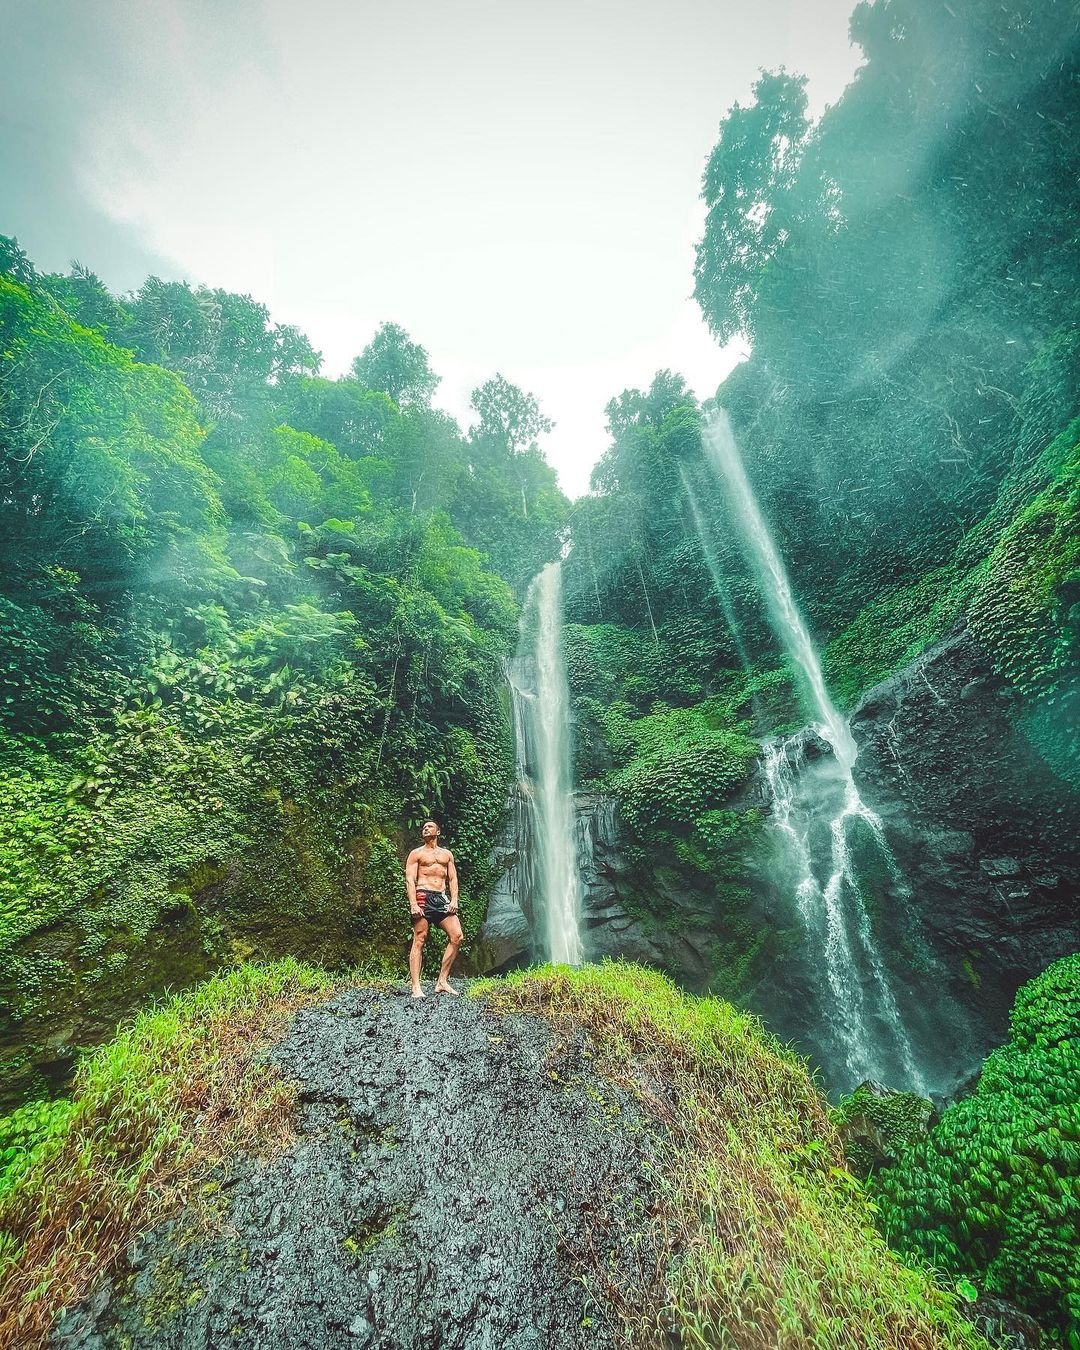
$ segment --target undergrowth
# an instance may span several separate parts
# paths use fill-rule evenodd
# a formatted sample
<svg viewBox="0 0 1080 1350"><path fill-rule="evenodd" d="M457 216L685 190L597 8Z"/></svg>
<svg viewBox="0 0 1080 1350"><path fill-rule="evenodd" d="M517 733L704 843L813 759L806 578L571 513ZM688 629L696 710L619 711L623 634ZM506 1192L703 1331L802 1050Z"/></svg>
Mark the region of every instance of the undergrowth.
<svg viewBox="0 0 1080 1350"><path fill-rule="evenodd" d="M956 1299L896 1260L873 1225L871 1206L860 1183L844 1168L842 1150L824 1102L799 1058L767 1037L758 1022L718 1000L690 998L657 973L617 962L581 970L553 967L475 984L470 991L501 1011L540 1014L561 1030L590 1029L599 1066L634 1087L672 1142L663 1173L655 1179L660 1200L653 1216L657 1249L670 1253L660 1298L646 1280L635 1288L634 1272L600 1266L585 1276L621 1311L629 1344L648 1348L677 1344L690 1350L757 1350L811 1347L815 1350L942 1350L986 1344L958 1314Z"/></svg>
<svg viewBox="0 0 1080 1350"><path fill-rule="evenodd" d="M236 1150L274 1149L286 1143L295 1091L262 1056L294 1010L324 998L333 983L328 975L290 959L272 965L240 967L145 1013L84 1063L75 1081L72 1103L33 1144L0 1200L0 1346L27 1350L44 1344L60 1310L78 1302L120 1258L131 1239L195 1196L211 1168Z"/></svg>

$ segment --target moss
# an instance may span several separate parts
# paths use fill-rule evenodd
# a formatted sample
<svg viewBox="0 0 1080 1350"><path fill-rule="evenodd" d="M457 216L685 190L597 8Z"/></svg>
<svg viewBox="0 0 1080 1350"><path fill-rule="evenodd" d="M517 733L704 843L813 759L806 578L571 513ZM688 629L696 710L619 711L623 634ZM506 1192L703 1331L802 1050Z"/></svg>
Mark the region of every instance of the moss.
<svg viewBox="0 0 1080 1350"><path fill-rule="evenodd" d="M178 1264L171 1258L166 1258L155 1266L147 1293L140 1301L143 1325L146 1330L156 1333L161 1332L185 1308L193 1306L204 1297L204 1291L198 1286L187 1282Z"/></svg>
<svg viewBox="0 0 1080 1350"><path fill-rule="evenodd" d="M1024 697L1025 706L1020 723L1052 768L1075 788L1080 790L1080 750L1074 730L1080 718L1080 419L1045 452L1058 467L1050 484L1020 510L995 543L970 605L970 629L989 654L995 671Z"/></svg>
<svg viewBox="0 0 1080 1350"><path fill-rule="evenodd" d="M1080 753L1068 731L1080 711L1080 499L1080 419L1057 436L1032 465L1023 462L1003 481L992 509L967 532L948 563L874 598L824 650L823 666L830 688L840 704L850 706L862 692L906 665L964 615L996 671L1029 700L1024 727L1058 773L1080 786Z"/></svg>
<svg viewBox="0 0 1080 1350"><path fill-rule="evenodd" d="M137 782L114 793L106 805L87 807L62 795L56 761L39 753L26 760L23 772L0 779L0 852L12 865L0 896L8 923L0 926L0 1000L14 1021L0 1041L0 1105L41 1093L77 1054L111 1034L119 1018L166 988L185 988L225 965L294 954L334 969L365 961L400 962L409 934L395 824L340 790L289 797L239 780L231 786L211 780L205 791L223 794L221 811L203 812L192 799Z"/></svg>
<svg viewBox="0 0 1080 1350"><path fill-rule="evenodd" d="M933 1113L931 1101L912 1093L891 1092L883 1096L864 1084L854 1092L841 1098L833 1112L833 1119L840 1133L850 1165L856 1174L865 1177L877 1168L896 1161L905 1150L925 1135Z"/></svg>
<svg viewBox="0 0 1080 1350"><path fill-rule="evenodd" d="M850 707L861 693L903 667L948 631L963 610L966 572L955 562L934 570L917 581L886 592L860 611L854 621L826 646L821 662L830 691L840 705Z"/></svg>
<svg viewBox="0 0 1080 1350"><path fill-rule="evenodd" d="M743 1004L751 992L761 969L767 969L784 946L787 935L798 941L800 934L795 930L784 930L755 923L745 915L724 923L724 940L713 942L709 951L709 991L737 1005Z"/></svg>
<svg viewBox="0 0 1080 1350"><path fill-rule="evenodd" d="M342 1239L342 1245L355 1259L360 1259L384 1243L390 1243L396 1239L400 1222L406 1212L401 1209L396 1210L379 1210L372 1214Z"/></svg>

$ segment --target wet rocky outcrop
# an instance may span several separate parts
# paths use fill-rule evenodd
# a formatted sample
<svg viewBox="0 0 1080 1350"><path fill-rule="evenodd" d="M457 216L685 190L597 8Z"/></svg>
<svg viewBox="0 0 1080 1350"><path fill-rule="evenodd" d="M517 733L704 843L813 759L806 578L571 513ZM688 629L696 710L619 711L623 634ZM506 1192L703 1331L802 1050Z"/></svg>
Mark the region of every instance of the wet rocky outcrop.
<svg viewBox="0 0 1080 1350"><path fill-rule="evenodd" d="M630 865L623 850L616 801L600 794L580 794L575 798L578 866L583 885L583 919L585 948L591 959L619 958L679 973L684 983L700 989L708 975L707 946L695 940L713 916L710 898L685 887L674 873L650 872L652 909L642 902L641 869Z"/></svg>
<svg viewBox="0 0 1080 1350"><path fill-rule="evenodd" d="M533 952L533 903L537 885L530 831L530 810L525 782L519 778L511 792L506 821L492 854L491 865L497 877L490 893L484 922L470 959L472 970L480 972L502 972L528 964Z"/></svg>
<svg viewBox="0 0 1080 1350"><path fill-rule="evenodd" d="M1057 958L1080 948L1080 797L1050 770L1019 724L1023 704L995 675L970 634L959 628L895 676L868 692L853 713L851 725L860 747L854 773L865 798L881 816L928 941L953 997L971 1020L969 1070L1005 1034L1009 1009L1017 988Z"/></svg>
<svg viewBox="0 0 1080 1350"><path fill-rule="evenodd" d="M250 1350L338 1350L342 1346L403 1350L541 1350L545 1347L613 1347L621 1344L618 1319L596 1283L588 1290L580 1277L597 1260L648 1269L641 1231L651 1194L650 1171L664 1142L631 1095L600 1076L587 1053L584 1032L567 1041L538 1018L494 1014L478 1001L440 996L416 1003L400 992L355 989L299 1014L273 1058L301 1086L294 1144L270 1161L240 1160L229 1164L211 1201L137 1239L126 1275L104 1281L89 1300L63 1317L51 1343L68 1350L161 1349L240 1345Z"/></svg>
<svg viewBox="0 0 1080 1350"><path fill-rule="evenodd" d="M926 1079L922 1090L950 1099L1005 1034L1009 1009L1018 986L1062 955L1080 949L1080 798L1054 775L1022 729L1022 703L992 671L971 636L961 627L863 697L850 720L859 751L853 773L862 800L880 818L895 870L880 849L864 848L863 871L875 935ZM793 902L797 878L784 874L788 863L773 831L762 831L736 864L744 895L693 878L671 858L658 856L630 865L613 807L604 797L578 797L579 863L585 882L586 945L591 955L619 955L662 968L694 991L714 989L758 1012L781 1039L793 1041L819 1064L831 1063L830 1004L823 971L814 966ZM831 747L810 728L785 742L811 804L819 778L823 805L830 785ZM716 804L736 810L757 809L767 820L774 804L764 769L760 764L736 799ZM855 1087L840 1074L834 1085L839 1092ZM872 1028L887 1043L891 1028Z"/></svg>
<svg viewBox="0 0 1080 1350"><path fill-rule="evenodd" d="M574 799L576 865L581 884L582 938L586 959L620 958L672 972L692 988L703 989L708 977L707 944L698 940L716 918L711 897L683 886L675 872L647 872L631 866L625 855L615 800L602 794L578 793ZM512 797L507 822L492 861L498 872L474 960L474 969L499 973L524 965L537 956L534 942L532 901L537 884L527 802L520 785Z"/></svg>
<svg viewBox="0 0 1080 1350"><path fill-rule="evenodd" d="M1037 1350L1046 1343L1044 1332L1036 1320L1007 1301L981 1294L974 1304L965 1310L965 1314L991 1345L1006 1350Z"/></svg>

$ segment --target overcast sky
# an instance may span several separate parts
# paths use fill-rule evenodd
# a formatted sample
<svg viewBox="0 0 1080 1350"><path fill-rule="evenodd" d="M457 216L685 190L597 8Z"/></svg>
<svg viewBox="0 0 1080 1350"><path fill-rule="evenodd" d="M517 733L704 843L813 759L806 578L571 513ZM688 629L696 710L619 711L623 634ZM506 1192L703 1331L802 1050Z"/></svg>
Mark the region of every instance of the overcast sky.
<svg viewBox="0 0 1080 1350"><path fill-rule="evenodd" d="M700 175L724 113L734 101L746 102L759 69L781 66L807 75L814 113L836 100L859 61L846 36L852 0L591 0L524 3L334 0L0 0L0 233L15 234L39 268L58 271L78 257L117 291L136 287L149 272L253 294L278 320L299 324L325 357L324 373L341 374L383 320L397 321L427 348L443 382L435 400L467 424L469 390L497 371L535 393L557 427L544 444L567 492L580 494L605 443L602 406L625 387L646 385L659 367L682 371L700 397L709 397L738 356L715 346L690 298L694 244L701 227Z"/></svg>

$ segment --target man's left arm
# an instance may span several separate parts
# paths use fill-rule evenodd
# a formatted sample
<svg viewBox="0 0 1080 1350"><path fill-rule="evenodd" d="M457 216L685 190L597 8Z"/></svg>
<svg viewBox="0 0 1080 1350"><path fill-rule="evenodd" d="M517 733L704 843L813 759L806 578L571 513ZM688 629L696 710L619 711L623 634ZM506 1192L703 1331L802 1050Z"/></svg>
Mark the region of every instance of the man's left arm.
<svg viewBox="0 0 1080 1350"><path fill-rule="evenodd" d="M458 879L454 857L450 851L447 866L447 876L449 888L451 905L455 910L458 906Z"/></svg>

